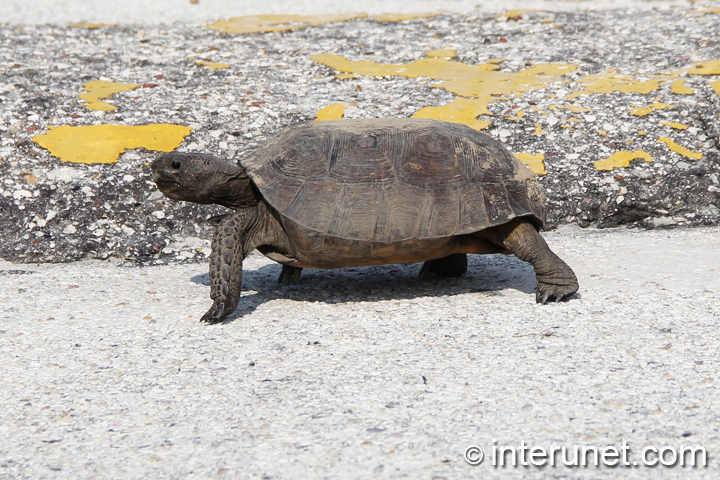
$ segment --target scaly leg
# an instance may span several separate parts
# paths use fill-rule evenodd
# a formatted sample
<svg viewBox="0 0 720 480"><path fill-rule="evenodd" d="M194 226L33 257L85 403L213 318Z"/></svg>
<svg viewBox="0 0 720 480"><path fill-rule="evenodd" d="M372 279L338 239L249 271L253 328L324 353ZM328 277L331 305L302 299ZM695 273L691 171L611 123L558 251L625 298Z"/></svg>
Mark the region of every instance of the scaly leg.
<svg viewBox="0 0 720 480"><path fill-rule="evenodd" d="M579 288L576 276L570 267L554 253L549 248L545 241L535 228L527 219L517 218L506 224L485 230L479 233L494 243L509 250L520 259L531 264L534 268L538 284L536 290L536 302L544 304L549 300L561 301L574 294Z"/></svg>
<svg viewBox="0 0 720 480"><path fill-rule="evenodd" d="M289 284L292 279L295 283L299 283L301 276L302 268L285 265L283 265L281 273L278 279L278 283L285 285Z"/></svg>
<svg viewBox="0 0 720 480"><path fill-rule="evenodd" d="M221 322L222 318L233 312L237 307L240 297L242 278L242 262L245 257L245 251L243 247L244 234L248 221L247 215L239 214L229 214L219 219L212 244L212 253L210 257L210 274L212 307L202 316L201 321L212 324Z"/></svg>

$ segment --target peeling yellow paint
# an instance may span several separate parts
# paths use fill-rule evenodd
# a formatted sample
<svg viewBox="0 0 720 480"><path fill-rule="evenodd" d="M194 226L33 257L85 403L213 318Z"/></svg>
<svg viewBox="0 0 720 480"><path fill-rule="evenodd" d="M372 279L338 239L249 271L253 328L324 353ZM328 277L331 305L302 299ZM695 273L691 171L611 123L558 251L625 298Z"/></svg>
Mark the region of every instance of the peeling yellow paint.
<svg viewBox="0 0 720 480"><path fill-rule="evenodd" d="M640 81L631 75L612 73L604 73L606 74L588 75L580 79L580 83L585 91L574 92L565 98L574 98L583 93L594 93L607 94L617 92L647 94L659 88L659 81L655 79L649 79L645 81Z"/></svg>
<svg viewBox="0 0 720 480"><path fill-rule="evenodd" d="M696 152L691 151L684 147L676 143L669 138L665 137L659 137L658 141L666 144L669 149L685 157L694 159L698 160L702 159L703 155L702 153Z"/></svg>
<svg viewBox="0 0 720 480"><path fill-rule="evenodd" d="M582 107L573 105L563 106L553 104L549 106L549 110L560 109L566 109L574 113L576 113L589 112L591 109L587 107Z"/></svg>
<svg viewBox="0 0 720 480"><path fill-rule="evenodd" d="M485 96L486 97L476 99L458 98L453 101L449 105L425 107L413 115L414 118L424 118L440 120L456 123L461 123L477 130L483 130L491 125L491 121L477 120L477 117L481 115L493 115L487 108L489 101L496 101L502 99Z"/></svg>
<svg viewBox="0 0 720 480"><path fill-rule="evenodd" d="M643 150L636 150L632 152L626 151L620 151L615 153L607 159L594 162L594 167L598 170L602 170L609 171L615 168L623 168L628 167L633 160L638 159L642 159L646 162L652 162L653 160L652 156Z"/></svg>
<svg viewBox="0 0 720 480"><path fill-rule="evenodd" d="M715 80L714 82L710 82L710 85L716 93L716 94L720 95L720 80Z"/></svg>
<svg viewBox="0 0 720 480"><path fill-rule="evenodd" d="M685 125L681 123L667 122L659 122L663 125L665 125L675 129L682 130L689 128Z"/></svg>
<svg viewBox="0 0 720 480"><path fill-rule="evenodd" d="M377 15L370 17L372 20L380 22L398 22L402 21L415 19L420 18L427 18L437 16L441 13L416 13L414 14L385 14Z"/></svg>
<svg viewBox="0 0 720 480"><path fill-rule="evenodd" d="M113 94L141 87L137 84L130 84L109 82L98 80L91 80L84 85L84 90L88 93L80 94L79 98L87 102L86 107L91 110L95 110L108 111L117 110L117 107L108 103L99 100L104 99Z"/></svg>
<svg viewBox="0 0 720 480"><path fill-rule="evenodd" d="M313 60L345 73L354 73L367 76L388 76L425 77L445 81L441 84L432 87L443 88L462 97L480 97L488 95L508 95L546 87L550 82L557 81L560 76L573 72L578 67L568 64L539 64L518 72L500 72L495 64L481 64L474 66L442 58L428 58L402 65L384 64L368 61L351 61L339 55L329 54L320 54L309 57Z"/></svg>
<svg viewBox="0 0 720 480"><path fill-rule="evenodd" d="M547 174L544 164L544 158L545 158L543 153L538 153L534 155L527 153L515 153L514 155L521 161L527 165L534 174L543 175Z"/></svg>
<svg viewBox="0 0 720 480"><path fill-rule="evenodd" d="M677 94L688 95L695 94L694 90L685 85L686 80L677 80L672 83L671 88L671 92Z"/></svg>
<svg viewBox="0 0 720 480"><path fill-rule="evenodd" d="M501 14L498 15L498 17L513 18L520 16L526 15L530 13L539 11L540 10L528 9L510 9L505 12Z"/></svg>
<svg viewBox="0 0 720 480"><path fill-rule="evenodd" d="M524 117L525 113L524 111L520 110L519 110L515 112L515 116L508 116L508 119L514 121L519 121Z"/></svg>
<svg viewBox="0 0 720 480"><path fill-rule="evenodd" d="M304 15L263 15L236 17L231 18L227 20L219 21L204 26L223 33L235 33L239 34L282 31L298 29L329 23L346 21L358 18L367 18L367 13L355 13L353 14Z"/></svg>
<svg viewBox="0 0 720 480"><path fill-rule="evenodd" d="M641 107L631 111L629 113L636 116L643 117L656 110L660 110L668 108L675 108L675 105L668 104L660 102L655 102L646 107Z"/></svg>
<svg viewBox="0 0 720 480"><path fill-rule="evenodd" d="M424 52L428 57L439 58L455 58L457 55L457 49L451 48L446 48L442 49L429 51Z"/></svg>
<svg viewBox="0 0 720 480"><path fill-rule="evenodd" d="M338 120L343 118L346 107L345 105L340 103L336 103L325 107L318 112L316 118L317 121Z"/></svg>
<svg viewBox="0 0 720 480"><path fill-rule="evenodd" d="M497 58L493 59L489 59L487 63L494 64L500 64L506 61L506 59L502 58Z"/></svg>
<svg viewBox="0 0 720 480"><path fill-rule="evenodd" d="M641 107L631 111L629 112L633 115L634 115L642 117L645 116L654 111L654 109L650 107Z"/></svg>
<svg viewBox="0 0 720 480"><path fill-rule="evenodd" d="M49 127L48 133L33 137L32 141L49 150L51 154L65 162L90 164L101 163L105 164L117 162L118 156L127 149L142 148L164 152L168 152L177 148L191 131L190 127L180 125L160 124L152 124L141 126L103 125L80 126L76 127L71 126Z"/></svg>
<svg viewBox="0 0 720 480"><path fill-rule="evenodd" d="M231 67L231 65L226 63L219 63L203 60L199 60L195 62L195 64L201 66L205 66L209 69L217 70L220 69L226 69Z"/></svg>
<svg viewBox="0 0 720 480"><path fill-rule="evenodd" d="M720 75L720 59L713 59L694 63L693 65L684 71L690 74L695 75Z"/></svg>
<svg viewBox="0 0 720 480"><path fill-rule="evenodd" d="M598 130L597 133L603 136L607 136L607 132L604 130Z"/></svg>
<svg viewBox="0 0 720 480"><path fill-rule="evenodd" d="M79 28L96 29L104 27L110 27L118 25L114 23L86 23L82 22L84 23L79 23L71 24L70 27L73 28Z"/></svg>
<svg viewBox="0 0 720 480"><path fill-rule="evenodd" d="M639 130L638 133L640 135L646 135L646 132L641 130Z"/></svg>
<svg viewBox="0 0 720 480"><path fill-rule="evenodd" d="M500 71L498 64L505 59L493 59L483 64L471 65L451 60L456 54L456 49L447 48L425 52L428 57L405 64L385 64L363 60L353 61L343 56L332 54L312 55L311 59L339 71L337 78L354 78L358 75L384 77L388 76L423 77L443 81L438 85L432 85L431 88L442 88L461 97L444 106L424 107L413 116L423 118L433 118L465 124L480 130L488 127L491 122L477 119L479 115L491 115L487 107L489 103L507 99L501 96L521 97L524 92L546 88L553 82L568 82L562 77L576 70L577 66L569 64L538 64L516 72ZM579 81L582 89L565 96L567 100L582 95L620 93L648 94L659 89L661 84L672 82L670 89L672 93L685 95L695 93L677 76L689 74L720 74L720 59L695 63L686 70L653 75L641 80L632 75L618 73L613 68L602 74L582 77ZM642 117L656 110L675 107L675 105L663 103L658 96L650 106L635 108L629 113ZM575 105L550 105L549 110L565 109L575 113L590 112L591 108ZM525 113L521 111L514 116L508 115L509 120L520 121ZM710 83L720 95L720 81ZM573 119L560 127L572 129L571 123L580 119ZM532 110L545 114L539 107L531 106ZM599 134L607 136L607 132L600 129ZM536 128L535 136L543 130ZM554 94L545 98L558 98Z"/></svg>
<svg viewBox="0 0 720 480"><path fill-rule="evenodd" d="M535 123L534 125L535 127L535 131L530 135L535 136L546 135L547 133L548 132L544 131L539 123Z"/></svg>

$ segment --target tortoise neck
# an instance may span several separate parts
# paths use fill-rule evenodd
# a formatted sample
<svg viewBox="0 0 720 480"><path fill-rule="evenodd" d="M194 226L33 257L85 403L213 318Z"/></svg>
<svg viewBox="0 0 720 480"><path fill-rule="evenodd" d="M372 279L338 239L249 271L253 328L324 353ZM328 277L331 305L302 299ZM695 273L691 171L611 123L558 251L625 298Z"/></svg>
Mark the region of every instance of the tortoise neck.
<svg viewBox="0 0 720 480"><path fill-rule="evenodd" d="M261 197L255 186L244 172L229 179L221 184L215 189L212 202L236 210L256 206L259 202Z"/></svg>

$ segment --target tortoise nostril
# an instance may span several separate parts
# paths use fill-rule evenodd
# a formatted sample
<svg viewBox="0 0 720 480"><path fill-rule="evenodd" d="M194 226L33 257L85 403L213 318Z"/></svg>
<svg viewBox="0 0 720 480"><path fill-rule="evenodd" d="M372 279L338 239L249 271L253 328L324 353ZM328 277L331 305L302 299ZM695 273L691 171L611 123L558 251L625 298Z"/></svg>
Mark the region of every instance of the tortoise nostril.
<svg viewBox="0 0 720 480"><path fill-rule="evenodd" d="M181 162L177 161L173 161L171 164L171 167L174 169L180 169L181 165Z"/></svg>

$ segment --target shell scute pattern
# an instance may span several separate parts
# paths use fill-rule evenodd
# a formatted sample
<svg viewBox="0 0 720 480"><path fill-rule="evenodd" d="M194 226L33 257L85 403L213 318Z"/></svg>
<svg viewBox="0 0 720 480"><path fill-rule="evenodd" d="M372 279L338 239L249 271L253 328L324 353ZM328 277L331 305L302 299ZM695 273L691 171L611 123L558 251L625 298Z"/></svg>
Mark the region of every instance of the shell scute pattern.
<svg viewBox="0 0 720 480"><path fill-rule="evenodd" d="M299 228L340 239L384 243L466 234L504 223L517 216L529 216L540 226L544 220L544 197L531 172L498 142L463 125L416 119L376 119L378 120L308 122L290 127L269 142L267 146L242 163L268 203Z"/></svg>

